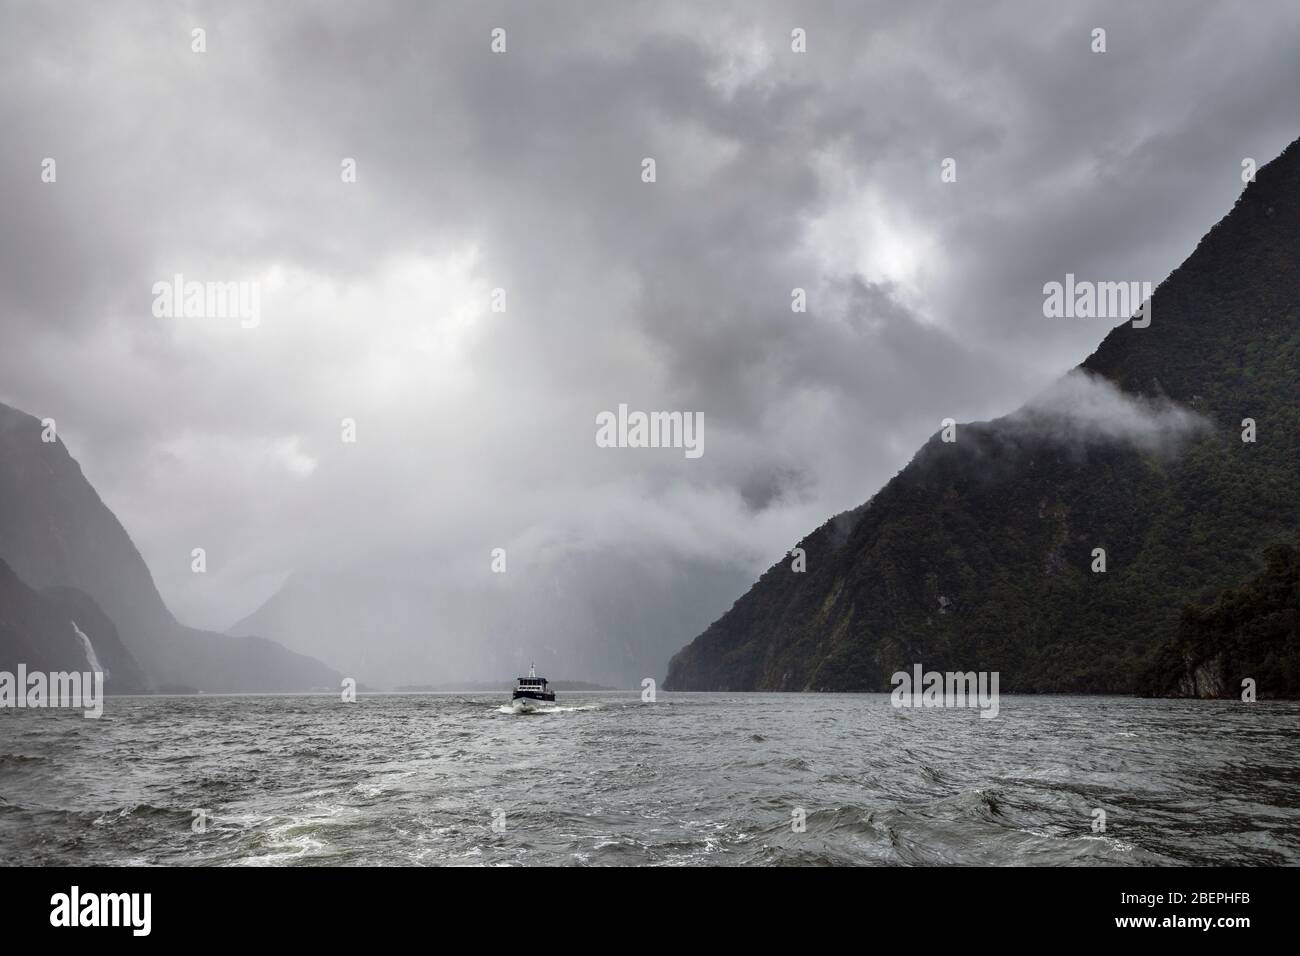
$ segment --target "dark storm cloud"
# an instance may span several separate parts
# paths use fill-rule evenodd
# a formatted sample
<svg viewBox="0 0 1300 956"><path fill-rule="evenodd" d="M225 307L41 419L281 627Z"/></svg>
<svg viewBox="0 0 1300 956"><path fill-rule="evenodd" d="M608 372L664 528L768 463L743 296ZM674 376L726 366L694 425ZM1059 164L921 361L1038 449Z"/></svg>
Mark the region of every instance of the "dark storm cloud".
<svg viewBox="0 0 1300 956"><path fill-rule="evenodd" d="M1091 351L1108 325L1042 318L1042 284L1064 277L1160 280L1241 190L1240 158L1268 161L1300 130L1290 92L1300 85L1300 11L1284 2L1238 11L1223 4L845 4L438 4L4 5L0 10L0 324L0 399L55 418L92 480L132 531L181 618L212 626L233 622L293 571L402 560L473 578L498 543L543 563L570 551L633 550L757 570L829 515L857 505L900 467L943 417L982 419L1011 410ZM194 279L261 279L264 320L255 331L152 317L150 286L179 271ZM619 404L705 413L703 459L594 448L594 415ZM191 546L219 556L205 581L187 573ZM339 443L339 420L358 419L357 446ZM58 184L39 182L42 157L58 158ZM489 30L507 28L508 53L490 54ZM493 287L507 289L507 313L486 311ZM207 29L208 53L190 53L191 28ZM342 158L357 159L358 183L340 183ZM1089 51L1092 27L1108 30L1106 54ZM792 28L807 29L808 53L790 52ZM655 157L659 181L640 182L640 161ZM957 159L957 183L939 182L944 157ZM790 312L792 288L806 289L808 312Z"/></svg>

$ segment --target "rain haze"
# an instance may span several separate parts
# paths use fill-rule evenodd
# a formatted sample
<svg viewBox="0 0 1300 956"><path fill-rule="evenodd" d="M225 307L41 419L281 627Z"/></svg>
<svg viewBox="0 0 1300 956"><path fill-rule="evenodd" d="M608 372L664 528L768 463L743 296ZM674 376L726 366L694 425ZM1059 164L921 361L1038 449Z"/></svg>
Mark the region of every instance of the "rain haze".
<svg viewBox="0 0 1300 956"><path fill-rule="evenodd" d="M0 401L58 422L59 435L137 544L171 610L192 626L265 635L378 686L506 679L534 658L554 676L631 687L712 622L807 532L873 495L949 417L963 423L1011 413L1088 356L1118 319L1045 319L1042 287L1067 276L1160 282L1242 191L1242 159L1268 162L1296 135L1300 5L1175 2L1092 4L715 3L56 4L0 3ZM596 418L620 408L701 415L703 449L599 447ZM184 281L257 284L257 318L156 315L156 285ZM1114 407L1074 379L1064 399L1085 414ZM192 573L193 549L206 551L207 573ZM1106 53L1091 50L1094 29L1106 29ZM41 181L47 158L57 161L57 182Z"/></svg>

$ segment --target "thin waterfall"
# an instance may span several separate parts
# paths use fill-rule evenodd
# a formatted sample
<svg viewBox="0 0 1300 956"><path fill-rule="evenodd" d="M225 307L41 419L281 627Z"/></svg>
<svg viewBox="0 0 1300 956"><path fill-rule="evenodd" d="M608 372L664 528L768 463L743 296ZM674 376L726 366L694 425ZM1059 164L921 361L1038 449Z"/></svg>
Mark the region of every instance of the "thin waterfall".
<svg viewBox="0 0 1300 956"><path fill-rule="evenodd" d="M83 643L87 664L92 673L99 672L103 672L106 678L109 676L108 670L102 666L93 647L92 643L89 638L79 627L75 621L72 621L72 627Z"/></svg>

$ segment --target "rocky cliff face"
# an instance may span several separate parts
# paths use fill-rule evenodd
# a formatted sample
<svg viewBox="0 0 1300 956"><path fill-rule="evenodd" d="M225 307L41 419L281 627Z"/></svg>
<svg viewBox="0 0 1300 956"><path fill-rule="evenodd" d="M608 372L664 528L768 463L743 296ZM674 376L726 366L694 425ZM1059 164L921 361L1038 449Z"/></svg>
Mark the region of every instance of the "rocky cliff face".
<svg viewBox="0 0 1300 956"><path fill-rule="evenodd" d="M1176 696L1204 699L1221 699L1228 696L1228 683L1224 674L1224 662L1221 655L1198 661L1192 653L1184 654L1184 672L1178 683Z"/></svg>
<svg viewBox="0 0 1300 956"><path fill-rule="evenodd" d="M1300 550L1282 544L1266 549L1264 570L1239 586L1224 590L1212 604L1192 604L1184 609L1177 635L1158 650L1148 671L1146 690L1152 694L1213 699L1238 699L1248 690L1258 698L1300 697Z"/></svg>
<svg viewBox="0 0 1300 956"><path fill-rule="evenodd" d="M828 522L797 545L806 551L807 571L796 573L789 558L773 566L728 612L673 658L664 686L681 690L887 690L890 674L920 661L939 670L1000 670L1003 691L1017 692L1129 692L1145 690L1153 654L1178 634L1181 609L1255 573L1266 544L1296 540L1300 524L1300 148L1295 143L1260 172L1233 209L1154 293L1150 327L1118 326L1055 394L998 421L958 426L954 443L935 437L868 504ZM1254 421L1256 441L1242 442L1243 419ZM1193 687L1198 693L1215 683L1208 670ZM1106 571L1093 571L1097 548L1105 550Z"/></svg>
<svg viewBox="0 0 1300 956"><path fill-rule="evenodd" d="M292 653L271 642L254 637L235 638L188 628L178 623L166 607L143 560L124 528L95 492L61 441L47 442L40 420L0 403L0 557L20 584L35 590L70 588L82 593L78 598L66 591L52 591L48 598L80 606L84 616L100 615L99 633L108 634L103 622L115 628L125 649L143 672L142 683L187 685L210 692L267 692L339 687L340 675L313 658ZM33 650L32 642L65 640L41 629L22 636L11 632L12 646ZM65 659L67 653L51 645L51 659Z"/></svg>

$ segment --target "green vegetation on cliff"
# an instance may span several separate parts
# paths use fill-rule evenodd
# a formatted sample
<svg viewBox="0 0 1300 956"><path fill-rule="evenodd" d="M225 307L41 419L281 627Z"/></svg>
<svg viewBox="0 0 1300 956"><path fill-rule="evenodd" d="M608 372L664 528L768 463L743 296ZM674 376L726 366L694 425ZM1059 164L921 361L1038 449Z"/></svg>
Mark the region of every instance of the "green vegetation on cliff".
<svg viewBox="0 0 1300 956"><path fill-rule="evenodd" d="M1300 697L1300 551L1281 544L1267 549L1265 570L1244 585L1224 592L1212 606L1193 604L1184 609L1178 637L1159 650L1148 673L1145 691L1160 696L1240 697L1244 679L1254 680L1257 693L1263 697Z"/></svg>
<svg viewBox="0 0 1300 956"><path fill-rule="evenodd" d="M1258 573L1266 546L1300 539L1300 411L1296 404L1300 354L1300 147L1295 144L1257 174L1233 209L1154 293L1151 327L1119 326L1112 331L1056 398L992 422L958 426L955 443L935 437L866 505L829 521L798 544L807 552L807 572L794 572L788 557L773 567L720 619L672 659L665 687L680 690L888 690L890 674L918 662L938 670L998 670L1005 692L1176 692L1155 677L1180 633L1185 605L1211 602L1222 590ZM1263 697L1296 686L1289 663L1262 670L1265 655L1251 658ZM1091 570L1097 547L1106 550L1106 573ZM1258 440L1242 441L1243 419L1254 420Z"/></svg>

